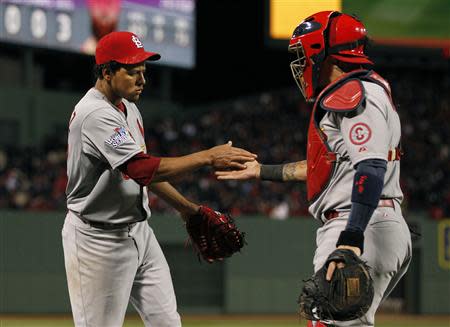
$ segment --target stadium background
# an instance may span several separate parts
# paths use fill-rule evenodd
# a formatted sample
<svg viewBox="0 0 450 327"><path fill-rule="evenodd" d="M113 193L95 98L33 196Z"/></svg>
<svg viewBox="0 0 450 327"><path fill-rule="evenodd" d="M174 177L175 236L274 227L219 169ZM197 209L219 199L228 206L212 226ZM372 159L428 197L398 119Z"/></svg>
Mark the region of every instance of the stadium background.
<svg viewBox="0 0 450 327"><path fill-rule="evenodd" d="M70 310L65 281L60 234L64 213L65 159L66 126L73 106L92 84L92 56L62 49L49 48L42 43L18 43L6 38L4 31L0 29L0 104L0 326L67 326L70 322L66 315ZM154 154L174 156L193 152L231 139L237 145L258 153L262 162L275 163L294 161L305 157L304 147L309 113L291 77L286 42L270 33L269 1L205 1L195 1L192 57L196 59L189 69L183 58L150 67L149 82L139 106L144 117L148 146ZM446 15L450 10L448 1L435 0L397 1L346 1L342 5L344 11L358 14L379 37L370 49L379 73L390 79L403 126L403 144L406 154L402 164L402 186L406 197L404 208L408 221L423 236L414 238L414 260L408 273L382 308L381 322L387 325L449 326L450 308L450 244L449 117L449 51L450 28ZM270 321L269 316L278 321L276 326L300 325L294 316L301 280L311 275L316 222L308 217L304 186L295 184L280 184L264 182L217 183L209 170L202 170L174 183L182 192L194 200L208 203L218 209L231 211L238 219L238 223L248 234L248 245L243 253L217 265L200 264L192 253L184 247L185 233L179 219L157 198L151 197L154 216L151 223L159 238L171 267L180 310L188 316L187 324L213 326L211 314L233 327L248 320L248 326L261 325L256 319ZM1 0L0 26L4 26L6 4L20 2ZM394 320L390 314L407 314L403 320ZM130 326L139 325L130 309Z"/></svg>

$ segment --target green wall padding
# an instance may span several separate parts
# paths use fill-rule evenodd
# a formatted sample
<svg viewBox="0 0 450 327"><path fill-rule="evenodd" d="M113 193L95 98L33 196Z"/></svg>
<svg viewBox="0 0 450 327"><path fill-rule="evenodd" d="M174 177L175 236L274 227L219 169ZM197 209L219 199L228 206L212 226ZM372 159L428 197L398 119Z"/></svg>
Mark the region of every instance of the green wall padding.
<svg viewBox="0 0 450 327"><path fill-rule="evenodd" d="M283 221L277 221L262 217L240 217L236 220L240 228L247 233L247 245L243 251L222 263L212 265L199 261L193 250L185 245L186 233L180 218L169 216L154 216L150 221L170 265L180 311L204 313L292 313L297 311L296 302L303 280L312 274L312 261L315 245L315 233L318 223L311 218L294 218ZM71 312L66 285L61 240L61 230L65 213L37 213L14 211L0 211L0 313L62 313ZM450 271L438 264L438 223L423 217L414 217L421 230L422 238L415 243L415 258L405 278L407 311L426 314L450 313L448 297L450 293Z"/></svg>

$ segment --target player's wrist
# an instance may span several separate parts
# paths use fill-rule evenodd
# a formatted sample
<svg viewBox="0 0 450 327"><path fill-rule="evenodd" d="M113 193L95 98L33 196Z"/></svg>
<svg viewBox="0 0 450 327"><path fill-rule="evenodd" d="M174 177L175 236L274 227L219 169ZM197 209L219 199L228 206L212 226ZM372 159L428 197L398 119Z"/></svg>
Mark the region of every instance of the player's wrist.
<svg viewBox="0 0 450 327"><path fill-rule="evenodd" d="M200 208L200 206L194 203L190 202L186 204L181 208L180 209L180 213L184 215L193 215L197 214Z"/></svg>
<svg viewBox="0 0 450 327"><path fill-rule="evenodd" d="M260 167L259 177L261 180L278 181L283 181L283 166L282 164L278 165L265 165L261 164Z"/></svg>
<svg viewBox="0 0 450 327"><path fill-rule="evenodd" d="M212 153L211 149L207 149L209 150L198 151L200 152L195 153L198 163L202 166L211 166L213 163L214 157Z"/></svg>
<svg viewBox="0 0 450 327"><path fill-rule="evenodd" d="M355 247L359 249L361 254L363 253L364 249L364 233L360 231L348 230L343 230L340 234L340 235L336 244L336 247L348 246L349 247Z"/></svg>
<svg viewBox="0 0 450 327"><path fill-rule="evenodd" d="M261 170L262 164L258 163L257 164L255 168L255 178L257 179L261 179Z"/></svg>

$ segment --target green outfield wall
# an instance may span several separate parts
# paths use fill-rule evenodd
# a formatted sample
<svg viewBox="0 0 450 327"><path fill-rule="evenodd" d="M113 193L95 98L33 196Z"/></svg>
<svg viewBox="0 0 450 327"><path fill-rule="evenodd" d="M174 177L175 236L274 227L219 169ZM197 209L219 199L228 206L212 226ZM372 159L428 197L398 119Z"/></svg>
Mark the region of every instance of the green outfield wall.
<svg viewBox="0 0 450 327"><path fill-rule="evenodd" d="M318 223L308 218L294 218L283 221L276 221L261 217L239 217L238 224L247 234L248 243L243 252L224 262L210 265L199 261L193 252L185 247L185 230L179 218L168 216L156 216L150 222L163 248L170 266L181 312L200 313L291 313L296 311L296 301L302 281L312 273L312 259L314 251L315 233ZM36 213L0 211L0 313L69 313L70 308L65 281L61 235L64 213ZM448 261L449 252L448 247L450 224L448 220L440 223L428 220L424 217L413 217L422 234L422 238L414 243L415 255L411 268L404 280L407 311L417 313L450 314L448 296L450 292L450 268Z"/></svg>

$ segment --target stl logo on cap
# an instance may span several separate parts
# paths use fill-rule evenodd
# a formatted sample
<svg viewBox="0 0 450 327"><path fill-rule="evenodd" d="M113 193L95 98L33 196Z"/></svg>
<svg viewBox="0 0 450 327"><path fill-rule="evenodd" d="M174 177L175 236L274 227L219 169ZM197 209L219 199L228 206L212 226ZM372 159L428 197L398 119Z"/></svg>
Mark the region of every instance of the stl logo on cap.
<svg viewBox="0 0 450 327"><path fill-rule="evenodd" d="M97 45L95 57L97 65L106 63L111 61L115 61L124 64L135 64L150 60L151 61L159 60L161 56L157 53L153 52L145 51L143 42L133 33L126 31L114 31L101 38Z"/></svg>
<svg viewBox="0 0 450 327"><path fill-rule="evenodd" d="M132 37L132 41L133 41L137 48L143 48L143 44L140 40L136 35L133 35Z"/></svg>

